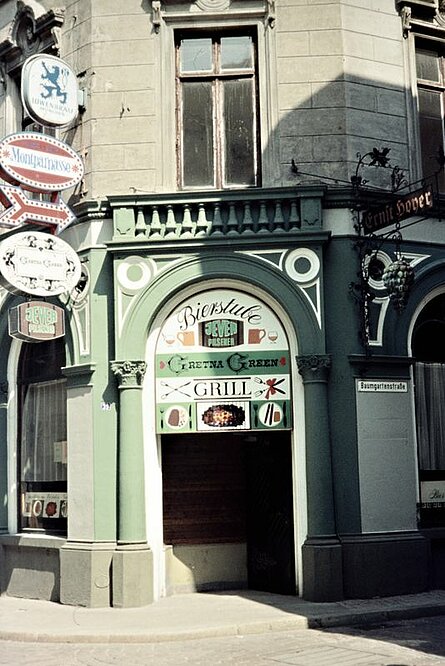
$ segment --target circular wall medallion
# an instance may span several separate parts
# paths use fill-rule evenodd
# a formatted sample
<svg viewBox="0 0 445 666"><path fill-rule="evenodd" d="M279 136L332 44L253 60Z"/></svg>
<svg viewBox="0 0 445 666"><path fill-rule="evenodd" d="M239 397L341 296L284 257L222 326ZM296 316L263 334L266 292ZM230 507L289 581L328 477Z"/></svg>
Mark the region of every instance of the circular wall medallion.
<svg viewBox="0 0 445 666"><path fill-rule="evenodd" d="M320 260L314 251L306 248L298 248L298 249L291 251L286 258L285 263L285 269L290 278L301 284L307 284L313 281L318 276L320 269Z"/></svg>
<svg viewBox="0 0 445 666"><path fill-rule="evenodd" d="M231 4L231 0L196 0L196 4L200 9L205 10L223 10L228 8Z"/></svg>
<svg viewBox="0 0 445 666"><path fill-rule="evenodd" d="M368 283L371 288L378 290L382 290L386 288L382 279L384 269L392 263L392 259L383 251L379 250L375 254L366 256L363 262L363 268L365 275L368 274Z"/></svg>
<svg viewBox="0 0 445 666"><path fill-rule="evenodd" d="M124 291L135 292L147 286L152 276L150 268L140 257L134 256L129 258L118 267L117 272L117 277L121 286Z"/></svg>

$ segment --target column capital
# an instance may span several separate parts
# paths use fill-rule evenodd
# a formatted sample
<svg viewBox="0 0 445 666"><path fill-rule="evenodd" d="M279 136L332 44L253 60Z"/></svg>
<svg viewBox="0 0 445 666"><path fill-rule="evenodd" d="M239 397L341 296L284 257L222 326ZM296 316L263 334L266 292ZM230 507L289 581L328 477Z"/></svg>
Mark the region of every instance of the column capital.
<svg viewBox="0 0 445 666"><path fill-rule="evenodd" d="M299 373L302 375L304 383L312 381L326 381L331 364L331 359L329 355L321 355L314 354L310 355L297 356L296 360Z"/></svg>
<svg viewBox="0 0 445 666"><path fill-rule="evenodd" d="M124 361L115 361L111 362L111 368L119 383L119 388L133 388L141 386L146 370L147 365L144 361L126 360Z"/></svg>

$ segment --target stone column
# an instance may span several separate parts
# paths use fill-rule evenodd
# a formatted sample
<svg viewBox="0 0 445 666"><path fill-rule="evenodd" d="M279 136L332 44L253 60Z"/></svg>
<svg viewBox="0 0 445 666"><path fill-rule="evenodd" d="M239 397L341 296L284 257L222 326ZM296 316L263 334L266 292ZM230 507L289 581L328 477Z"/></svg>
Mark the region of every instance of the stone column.
<svg viewBox="0 0 445 666"><path fill-rule="evenodd" d="M117 378L119 391L119 412L118 416L119 428L118 455L118 493L117 510L118 514L117 539L117 547L113 561L113 605L117 607L128 607L145 605L153 601L153 570L152 555L146 540L145 489L141 392L142 384L146 369L146 363L142 361L128 361L116 361L111 364L112 370Z"/></svg>
<svg viewBox="0 0 445 666"><path fill-rule="evenodd" d="M308 522L308 534L302 550L303 562L303 598L314 601L332 601L343 597L341 546L336 534L335 508L334 499L331 448L330 441L327 384L331 357L324 355L297 356L298 369L303 378L305 406L307 502Z"/></svg>

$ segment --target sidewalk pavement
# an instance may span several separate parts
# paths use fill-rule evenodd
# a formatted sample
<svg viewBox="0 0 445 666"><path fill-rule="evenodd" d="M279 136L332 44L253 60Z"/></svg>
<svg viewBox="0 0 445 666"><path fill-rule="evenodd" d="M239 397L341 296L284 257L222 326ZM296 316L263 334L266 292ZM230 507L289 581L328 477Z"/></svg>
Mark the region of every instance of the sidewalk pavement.
<svg viewBox="0 0 445 666"><path fill-rule="evenodd" d="M312 603L296 597L241 590L243 591L186 594L163 598L148 606L129 609L104 608L95 609L62 605L54 602L0 596L0 640L83 643L146 643L258 633L273 631L341 626L366 625L396 620L445 614L445 589L418 594L363 600L350 600L328 603Z"/></svg>

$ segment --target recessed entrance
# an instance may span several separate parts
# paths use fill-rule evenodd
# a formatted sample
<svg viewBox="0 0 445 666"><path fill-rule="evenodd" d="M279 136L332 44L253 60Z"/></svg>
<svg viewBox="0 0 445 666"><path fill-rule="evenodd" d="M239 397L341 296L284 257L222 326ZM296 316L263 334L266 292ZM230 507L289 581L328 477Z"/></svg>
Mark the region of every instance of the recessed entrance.
<svg viewBox="0 0 445 666"><path fill-rule="evenodd" d="M191 589L204 590L247 587L251 589L287 594L296 594L293 528L291 444L290 431L261 432L166 435L162 437L163 497L164 507L164 543L172 546L167 566L167 587L172 591Z"/></svg>

